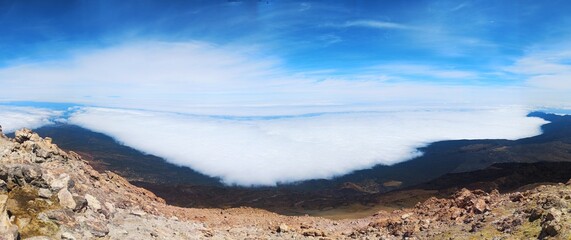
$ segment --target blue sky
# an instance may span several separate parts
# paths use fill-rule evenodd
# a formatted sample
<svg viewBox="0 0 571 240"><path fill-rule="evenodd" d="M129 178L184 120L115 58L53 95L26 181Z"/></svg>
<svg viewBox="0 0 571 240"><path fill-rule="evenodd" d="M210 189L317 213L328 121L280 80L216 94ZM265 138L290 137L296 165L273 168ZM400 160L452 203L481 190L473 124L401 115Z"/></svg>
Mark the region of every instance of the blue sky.
<svg viewBox="0 0 571 240"><path fill-rule="evenodd" d="M260 72L260 79L302 78L313 83L330 80L339 80L348 85L361 81L381 82L385 84L428 84L432 87L522 87L513 94L537 94L540 100L549 91L570 85L566 79L569 72L569 55L556 55L568 49L571 4L564 1L425 1L115 1L0 1L0 80L14 84L31 79L30 75L14 73L14 69L32 65L43 74L50 68L50 73L71 76L70 72L54 73L53 65L77 66L77 59L137 46L143 51L159 43L198 44L202 52L212 51L222 58L226 55L252 63L243 69L252 68ZM275 98L281 95L263 85L258 92L210 88L204 92L191 91L199 86L177 86L188 91L171 92L167 90L160 96L139 95L143 98L165 98L169 95L182 95L205 99L228 95L231 103L235 98L246 99L268 94ZM78 69L73 78L60 85L59 93L90 87ZM375 99L350 99L358 93L349 96L335 95L319 100L303 101L316 104L346 98L343 103L377 103ZM116 87L144 88L155 80L140 79L141 84L117 82ZM296 86L295 81L287 81L293 92L282 91L283 99L290 93L298 100L299 88L313 88L309 86ZM84 93L76 102L90 102L86 98L100 97L101 92ZM39 99L18 99L10 96L0 100L27 100L58 101L63 100L47 96ZM108 93L105 98L138 98L126 93ZM123 67L126 74L148 66L132 65ZM546 67L534 72L526 71L527 64ZM543 79L557 74L557 80ZM230 82L217 85L243 85ZM259 98L259 102L267 102L267 98ZM333 92L329 89L318 92ZM148 52L144 56L156 54ZM209 95L205 92L217 92Z"/></svg>
<svg viewBox="0 0 571 240"><path fill-rule="evenodd" d="M317 2L269 1L42 1L0 1L0 27L3 33L0 39L3 63L20 58L42 59L60 57L62 53L78 48L96 48L125 42L151 39L173 41L201 40L218 44L253 44L283 58L291 69L316 70L333 68L342 70L391 62L439 63L451 68L478 69L505 62L523 54L526 48L538 42L549 41L567 34L569 4L564 1L539 2L535 1L414 1L325 1Z"/></svg>

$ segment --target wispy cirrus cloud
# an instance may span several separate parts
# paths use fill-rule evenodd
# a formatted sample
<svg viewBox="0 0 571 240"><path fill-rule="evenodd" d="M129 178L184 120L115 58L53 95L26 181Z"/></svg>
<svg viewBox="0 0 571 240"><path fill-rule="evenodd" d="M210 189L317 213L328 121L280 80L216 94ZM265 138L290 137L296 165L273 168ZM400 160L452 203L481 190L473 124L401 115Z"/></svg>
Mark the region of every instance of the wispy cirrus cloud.
<svg viewBox="0 0 571 240"><path fill-rule="evenodd" d="M511 81L519 81L524 88L522 92L528 104L532 105L547 106L555 108L567 108L571 107L571 67L571 47L567 44L554 43L537 45L527 50L527 54L515 59L512 64L501 68Z"/></svg>
<svg viewBox="0 0 571 240"><path fill-rule="evenodd" d="M560 90L571 90L571 48L563 46L560 46L556 49L536 51L528 54L516 60L512 65L505 68L505 70L513 74L516 74L526 79L526 84L529 86L545 89Z"/></svg>
<svg viewBox="0 0 571 240"><path fill-rule="evenodd" d="M412 64L386 64L377 66L370 68L386 74L396 76L404 76L420 78L442 79L444 80L455 79L461 81L465 81L477 78L479 77L479 73L474 71L460 70L454 69L450 69L428 65Z"/></svg>
<svg viewBox="0 0 571 240"><path fill-rule="evenodd" d="M345 28L366 28L372 31L384 31L391 30L404 32L401 40L411 43L406 47L414 48L429 49L445 56L465 56L466 53L473 52L477 49L480 50L492 51L498 48L497 44L473 33L472 31L468 31L463 27L459 27L453 22L442 23L440 22L411 22L403 23L388 21L384 21L368 19L355 20L347 21L343 23L321 25L326 27ZM469 25L473 24L475 29L477 27L476 23L467 23L464 25ZM457 6L458 10L466 6L465 4Z"/></svg>
<svg viewBox="0 0 571 240"><path fill-rule="evenodd" d="M380 29L387 29L408 30L416 30L417 28L413 26L411 26L404 24L392 22L373 20L357 20L353 21L348 21L342 24L338 25L340 27L362 27Z"/></svg>
<svg viewBox="0 0 571 240"><path fill-rule="evenodd" d="M452 12L460 10L465 8L470 5L469 4L468 2L464 2L459 4L458 5L451 8L450 11L452 11Z"/></svg>

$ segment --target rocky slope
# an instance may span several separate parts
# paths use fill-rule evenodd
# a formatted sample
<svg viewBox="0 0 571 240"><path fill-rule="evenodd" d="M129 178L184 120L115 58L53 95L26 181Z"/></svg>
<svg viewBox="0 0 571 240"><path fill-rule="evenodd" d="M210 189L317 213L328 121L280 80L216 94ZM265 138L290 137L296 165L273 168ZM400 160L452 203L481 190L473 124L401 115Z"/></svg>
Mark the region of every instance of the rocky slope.
<svg viewBox="0 0 571 240"><path fill-rule="evenodd" d="M42 138L28 129L15 132L14 138L7 138L0 132L0 239L205 239L297 239L301 238L332 239L468 239L476 238L491 239L569 239L571 235L571 185L566 184L538 186L527 191L500 195L497 191L486 192L479 190L470 191L463 189L447 199L430 198L412 208L390 211L382 211L370 216L358 219L336 220L305 216L299 217L283 216L262 210L249 208L212 209L181 208L168 205L149 191L134 186L121 177L111 172L100 173L94 170L77 154L61 150L47 138Z"/></svg>

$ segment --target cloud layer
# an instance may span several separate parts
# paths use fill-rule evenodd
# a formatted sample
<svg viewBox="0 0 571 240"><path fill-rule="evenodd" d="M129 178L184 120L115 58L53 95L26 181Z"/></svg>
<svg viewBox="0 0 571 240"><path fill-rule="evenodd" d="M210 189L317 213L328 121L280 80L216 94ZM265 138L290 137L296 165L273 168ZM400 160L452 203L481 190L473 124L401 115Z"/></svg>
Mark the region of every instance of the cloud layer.
<svg viewBox="0 0 571 240"><path fill-rule="evenodd" d="M223 111L236 107L317 106L377 106L414 105L420 102L425 105L434 103L486 105L491 104L519 104L521 90L516 86L478 86L463 84L479 78L478 73L455 68L447 68L418 64L395 64L373 65L351 74L338 74L334 71L290 72L278 58L262 54L253 47L212 45L204 42L140 42L94 50L79 50L69 58L39 62L34 62L0 68L0 78L2 82L0 101L35 101L64 102L99 106L196 113L236 114Z"/></svg>
<svg viewBox="0 0 571 240"><path fill-rule="evenodd" d="M540 133L540 126L546 122L541 119L524 117L528 113L523 109L484 109L417 111L398 111L318 114L295 116L242 118L187 115L142 111L99 108L83 108L70 117L69 122L112 136L122 143L163 158L172 163L190 167L207 175L219 177L227 184L250 185L267 185L319 178L329 178L380 164L392 164L410 159L421 154L416 149L435 141L454 139L482 139L497 138L514 139L532 136Z"/></svg>
<svg viewBox="0 0 571 240"><path fill-rule="evenodd" d="M29 128L34 128L42 126L48 124L52 123L52 118L59 116L61 112L45 109L28 107L0 106L0 123L4 132L9 133L24 127Z"/></svg>

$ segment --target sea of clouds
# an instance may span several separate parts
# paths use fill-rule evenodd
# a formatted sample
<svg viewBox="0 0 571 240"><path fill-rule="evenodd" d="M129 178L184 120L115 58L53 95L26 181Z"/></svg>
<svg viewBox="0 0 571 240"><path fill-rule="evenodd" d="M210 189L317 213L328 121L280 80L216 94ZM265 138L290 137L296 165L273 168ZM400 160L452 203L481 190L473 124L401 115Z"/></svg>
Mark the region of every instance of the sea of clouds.
<svg viewBox="0 0 571 240"><path fill-rule="evenodd" d="M436 141L463 139L518 139L541 134L540 126L547 122L541 118L527 117L529 109L518 107L484 108L436 108L420 110L410 109L403 110L391 109L356 112L327 112L323 113L258 116L249 117L241 116L198 115L151 111L92 107L71 107L68 112L43 108L12 106L0 106L0 123L7 134L23 127L34 128L62 121L109 135L121 143L153 155L159 156L174 164L189 167L209 176L220 177L225 184L248 186L270 185L322 178L330 178L381 164L389 165L408 160L421 155L418 149Z"/></svg>
<svg viewBox="0 0 571 240"><path fill-rule="evenodd" d="M112 136L121 143L163 158L172 163L189 167L210 176L220 177L224 183L232 185L269 185L321 178L330 178L381 164L392 164L408 160L422 154L417 149L436 141L460 139L518 139L541 134L540 126L547 122L542 119L525 116L530 112L522 108L491 108L455 110L450 109L332 113L297 115L273 117L230 117L191 115L120 109L82 107L70 116L67 122Z"/></svg>
<svg viewBox="0 0 571 240"><path fill-rule="evenodd" d="M53 123L52 119L53 119L61 114L61 111L56 111L48 109L30 107L26 107L4 106L0 105L0 124L4 133L9 133L21 128L36 128L45 125Z"/></svg>

